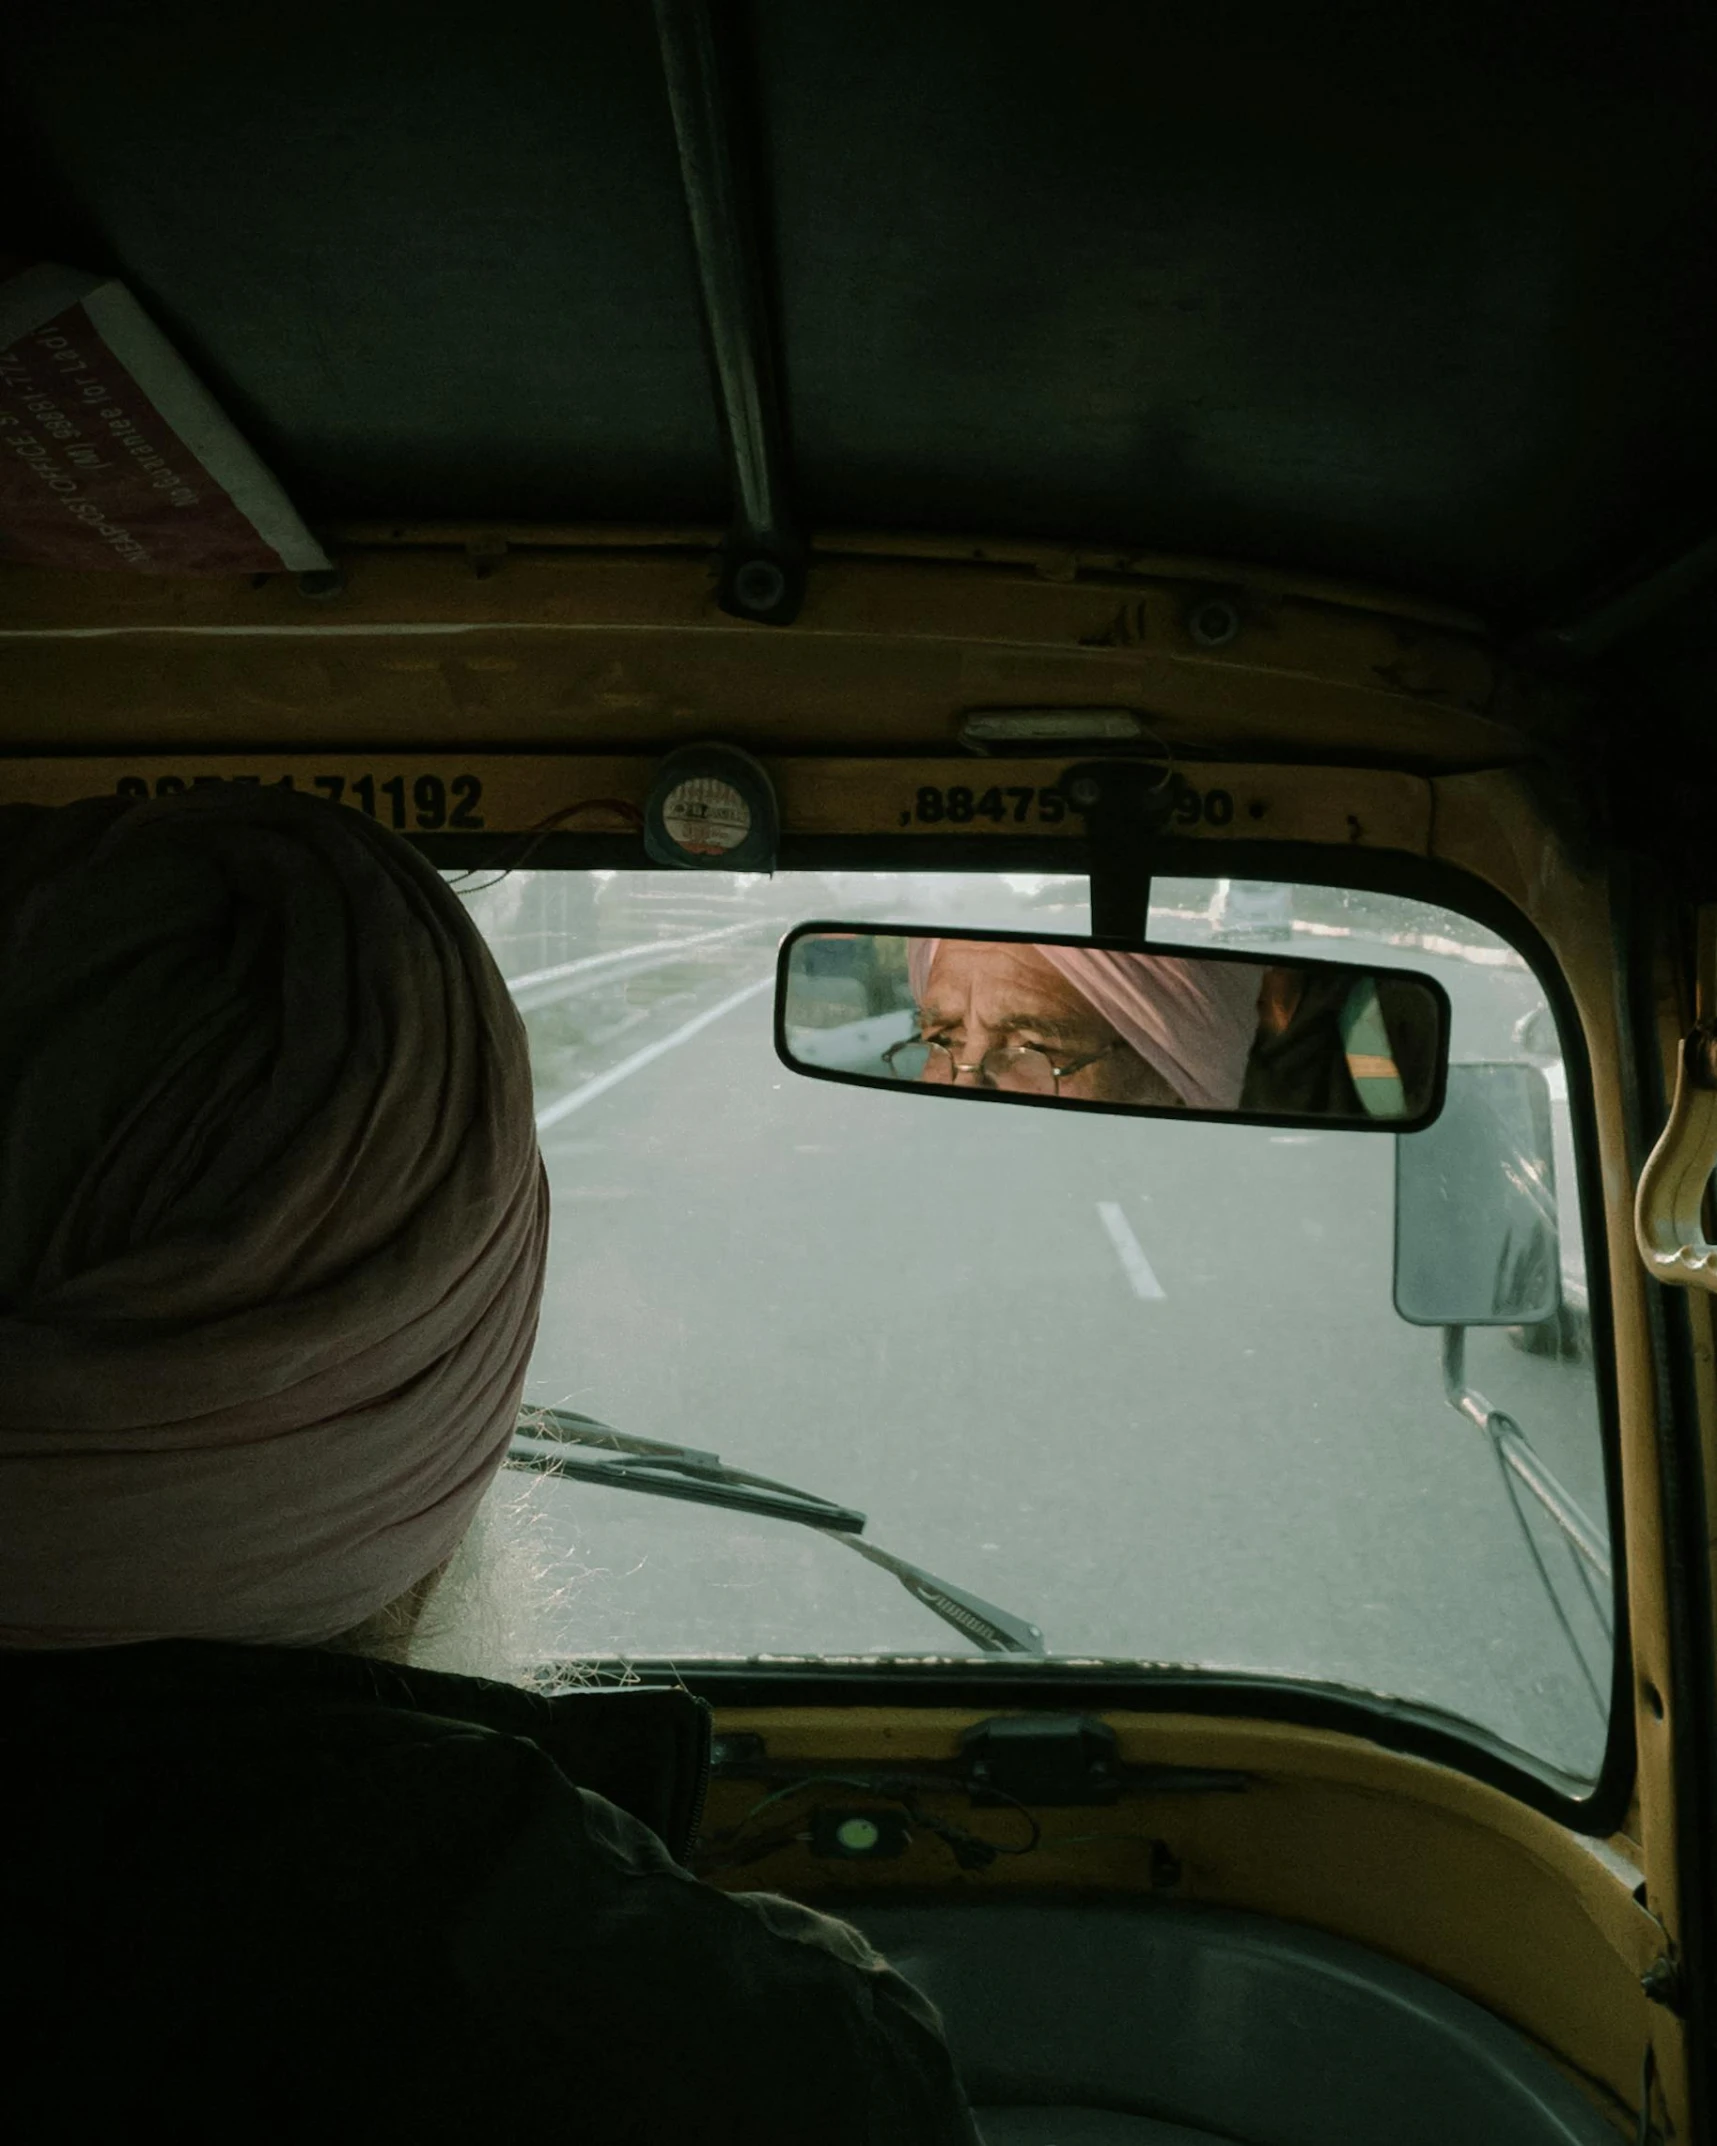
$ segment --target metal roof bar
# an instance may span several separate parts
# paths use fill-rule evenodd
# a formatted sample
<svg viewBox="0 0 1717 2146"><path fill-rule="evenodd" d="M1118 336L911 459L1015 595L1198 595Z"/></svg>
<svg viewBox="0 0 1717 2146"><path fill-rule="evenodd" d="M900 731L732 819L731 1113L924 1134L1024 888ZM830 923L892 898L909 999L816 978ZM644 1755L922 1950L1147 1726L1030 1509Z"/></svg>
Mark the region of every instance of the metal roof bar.
<svg viewBox="0 0 1717 2146"><path fill-rule="evenodd" d="M1543 627L1516 640L1510 652L1521 659L1575 665L1598 660L1631 635L1651 625L1677 605L1717 579L1717 538L1711 538L1631 583L1577 617Z"/></svg>
<svg viewBox="0 0 1717 2146"><path fill-rule="evenodd" d="M733 519L723 558L720 602L732 615L768 623L788 624L800 608L804 585L804 550L785 495L786 434L751 191L737 147L735 104L717 43L710 0L655 0L656 22L729 462Z"/></svg>

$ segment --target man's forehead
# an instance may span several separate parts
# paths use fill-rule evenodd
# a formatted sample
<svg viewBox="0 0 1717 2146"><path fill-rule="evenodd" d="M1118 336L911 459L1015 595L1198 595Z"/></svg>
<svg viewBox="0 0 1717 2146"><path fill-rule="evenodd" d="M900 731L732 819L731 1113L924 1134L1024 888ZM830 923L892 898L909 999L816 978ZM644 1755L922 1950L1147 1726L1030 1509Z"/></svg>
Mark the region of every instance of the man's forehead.
<svg viewBox="0 0 1717 2146"><path fill-rule="evenodd" d="M975 999L988 1028L998 1031L1028 1026L1044 1034L1084 1035L1099 1019L1074 986L1057 972L1032 945L1003 942L943 942L925 992L923 1012L932 1019L955 1019L970 1009Z"/></svg>
<svg viewBox="0 0 1717 2146"><path fill-rule="evenodd" d="M1023 943L944 940L932 965L928 988L999 988L1032 1003L1081 1004L1079 993L1048 961L1035 944Z"/></svg>

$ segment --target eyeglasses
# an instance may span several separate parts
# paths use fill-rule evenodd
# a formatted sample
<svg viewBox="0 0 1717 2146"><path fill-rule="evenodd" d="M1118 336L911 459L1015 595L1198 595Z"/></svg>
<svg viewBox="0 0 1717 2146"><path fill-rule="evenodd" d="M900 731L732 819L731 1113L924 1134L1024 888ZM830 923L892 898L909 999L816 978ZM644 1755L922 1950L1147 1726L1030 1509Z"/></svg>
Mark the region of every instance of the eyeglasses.
<svg viewBox="0 0 1717 2146"><path fill-rule="evenodd" d="M1013 1092L1057 1096L1061 1082L1121 1048L1121 1039L1115 1038L1098 1050L1058 1064L1044 1048L1031 1046L996 1046L974 1064L960 1063L944 1042L914 1036L889 1048L883 1055L883 1062L895 1079L930 1084L953 1085L961 1074L975 1075L979 1086Z"/></svg>

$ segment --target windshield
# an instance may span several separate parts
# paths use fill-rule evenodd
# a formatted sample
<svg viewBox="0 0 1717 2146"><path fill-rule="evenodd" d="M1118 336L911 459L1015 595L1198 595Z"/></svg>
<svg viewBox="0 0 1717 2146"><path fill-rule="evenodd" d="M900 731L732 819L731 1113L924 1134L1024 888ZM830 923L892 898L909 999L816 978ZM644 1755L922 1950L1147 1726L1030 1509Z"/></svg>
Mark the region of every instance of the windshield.
<svg viewBox="0 0 1717 2146"><path fill-rule="evenodd" d="M1287 1676L1415 1702L1464 1718L1576 1778L1595 1779L1606 1739L1611 1626L1603 1466L1566 1083L1544 991L1516 952L1468 919L1389 895L1211 880L1157 882L1152 937L1394 963L1436 976L1452 1000L1454 1061L1535 1065L1550 1093L1562 1308L1533 1327L1468 1329L1460 1370L1523 1441L1523 1459L1449 1404L1444 1334L1401 1317L1393 1291L1396 1140L1216 1124L926 1107L911 1098L795 1078L774 1056L770 999L776 943L791 923L820 916L1079 932L1089 917L1084 880L1016 875L521 873L455 879L511 982L530 1034L553 1221L546 1294L526 1400L721 1461L863 1514L874 1563L812 1524L572 1478L544 1482L542 1514L558 1566L532 1644L543 1659L975 1658L987 1645L889 1568L900 1560L1037 1632L1048 1657ZM857 981L831 1022L874 1019Z"/></svg>

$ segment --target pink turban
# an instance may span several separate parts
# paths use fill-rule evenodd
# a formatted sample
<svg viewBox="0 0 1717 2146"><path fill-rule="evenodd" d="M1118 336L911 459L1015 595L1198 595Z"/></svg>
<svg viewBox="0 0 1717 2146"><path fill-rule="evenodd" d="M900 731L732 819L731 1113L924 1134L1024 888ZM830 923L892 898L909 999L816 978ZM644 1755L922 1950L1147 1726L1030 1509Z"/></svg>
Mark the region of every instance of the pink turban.
<svg viewBox="0 0 1717 2146"><path fill-rule="evenodd" d="M225 786L162 801L0 809L0 1556L0 1645L74 1648L170 1637L313 1644L353 1627L442 1563L458 1543L507 1450L537 1320L547 1231L547 1188L536 1144L524 1031L481 936L428 862L355 812L281 791Z"/></svg>
<svg viewBox="0 0 1717 2146"><path fill-rule="evenodd" d="M1086 949L1036 942L1034 947L1143 1060L1168 1081L1190 1109L1229 1110L1237 1108L1258 1023L1258 1000L1265 969L1257 964ZM922 1002L940 938L908 939L909 976L914 997Z"/></svg>

